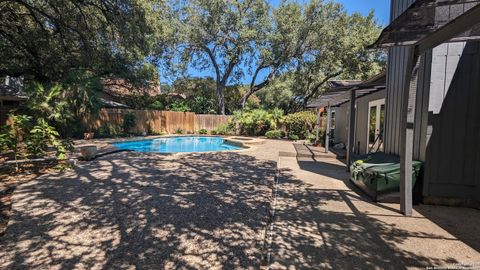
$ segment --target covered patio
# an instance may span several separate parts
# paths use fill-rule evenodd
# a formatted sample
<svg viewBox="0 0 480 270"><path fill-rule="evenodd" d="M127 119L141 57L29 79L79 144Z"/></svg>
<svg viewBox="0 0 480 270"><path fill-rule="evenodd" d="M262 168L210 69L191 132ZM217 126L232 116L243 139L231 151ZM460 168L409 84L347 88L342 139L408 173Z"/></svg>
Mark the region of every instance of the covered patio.
<svg viewBox="0 0 480 270"><path fill-rule="evenodd" d="M279 175L276 187L277 195L273 205L275 214L269 249L270 269L424 269L428 267L447 267L476 266L480 258L480 232L477 224L480 217L480 212L475 209L425 205L415 206L410 217L405 217L398 209L398 205L390 203L375 203L348 180L349 175L345 170L345 164L334 158L320 154L310 157L280 155L278 162Z"/></svg>
<svg viewBox="0 0 480 270"><path fill-rule="evenodd" d="M415 2L403 13L394 20L383 31L380 37L371 47L376 48L386 48L400 46L407 46L407 66L405 74L400 79L404 80L403 99L401 110L401 145L400 154L401 178L400 193L401 197L400 210L406 216L412 216L412 162L414 143L414 134L416 110L417 84L419 76L419 67L426 52L443 43L471 41L480 40L480 1L455 0L451 1L437 0L420 0ZM422 111L428 109L421 107Z"/></svg>
<svg viewBox="0 0 480 270"><path fill-rule="evenodd" d="M346 154L347 164L350 164L352 156L357 152L354 140L356 129L356 125L357 109L355 105L358 99L385 89L385 79L386 81L385 73L381 73L365 81L346 87L334 87L328 90L319 97L308 104L307 107L312 108L316 108L318 112L323 110L326 111L326 130L330 130L332 119L332 112L341 105L348 103L348 113L349 117L348 122L348 138L346 146ZM329 151L330 132L327 132L325 138L325 152ZM320 120L320 113L318 119L317 124ZM347 165L347 170L349 170L349 166Z"/></svg>
<svg viewBox="0 0 480 270"><path fill-rule="evenodd" d="M409 217L412 213L412 165L414 142L414 133L416 114L415 109L416 105L417 85L420 64L425 56L425 52L443 43L480 40L480 1L470 1L456 0L452 1L432 0L420 0L415 2L408 9L385 28L375 44L371 45L372 49L397 47L402 46L407 48L408 63L406 72L395 78L387 78L387 80L404 80L403 99L408 102L400 102L401 110L401 149L400 154L401 178L400 193L401 197L400 206L400 211ZM346 144L347 170L356 151L354 137L356 126L357 109L355 105L357 100L363 96L368 95L385 88L385 82L379 83L380 76L349 88L344 88L337 91L328 91L314 101L310 103L308 107L319 108L325 108L327 115L327 130L329 130L332 109L346 103L350 104L348 111L349 118L348 123L348 139ZM327 152L329 139L328 132L325 141ZM426 111L428 106L419 109Z"/></svg>

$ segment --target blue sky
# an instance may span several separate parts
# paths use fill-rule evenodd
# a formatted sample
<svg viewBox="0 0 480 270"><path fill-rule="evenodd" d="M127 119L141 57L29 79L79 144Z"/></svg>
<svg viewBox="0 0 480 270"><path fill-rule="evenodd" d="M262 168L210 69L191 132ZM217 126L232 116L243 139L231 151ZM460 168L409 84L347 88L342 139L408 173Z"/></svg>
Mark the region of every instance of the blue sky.
<svg viewBox="0 0 480 270"><path fill-rule="evenodd" d="M349 13L359 12L364 15L368 14L370 10L374 10L377 20L383 25L387 25L389 20L390 0L331 0L336 2L341 3ZM269 0L270 3L275 6L281 1L279 0ZM298 0L300 2L304 2L306 1Z"/></svg>
<svg viewBox="0 0 480 270"><path fill-rule="evenodd" d="M370 10L374 10L376 18L377 18L378 22L385 26L389 23L390 4L390 0L337 0L337 2L342 3L346 9L349 13L358 12L363 13L361 14L367 15Z"/></svg>
<svg viewBox="0 0 480 270"><path fill-rule="evenodd" d="M388 24L389 20L390 0L332 0L342 4L349 13L359 12L364 15L366 15L372 10L374 11L376 19L380 24L385 26ZM213 70L210 72L200 72L192 68L189 73L193 77L197 77L214 76ZM281 1L279 0L270 0L270 3L275 6ZM250 78L246 78L241 82L245 83ZM165 78L161 78L162 81L165 82Z"/></svg>

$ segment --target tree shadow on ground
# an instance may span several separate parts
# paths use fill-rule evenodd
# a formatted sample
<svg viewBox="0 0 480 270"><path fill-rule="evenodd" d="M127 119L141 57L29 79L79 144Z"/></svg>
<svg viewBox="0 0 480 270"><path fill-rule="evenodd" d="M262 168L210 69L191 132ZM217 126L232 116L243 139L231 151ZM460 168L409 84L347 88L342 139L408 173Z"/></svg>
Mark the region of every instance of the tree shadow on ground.
<svg viewBox="0 0 480 270"><path fill-rule="evenodd" d="M19 187L15 193L12 218L6 233L0 240L0 268L7 269L43 268L70 269L74 268L101 269L234 269L259 268L261 260L265 228L268 216L275 162L260 160L236 153L212 153L166 156L141 153L116 153L89 163L83 163L74 171L45 176Z"/></svg>
<svg viewBox="0 0 480 270"><path fill-rule="evenodd" d="M459 263L457 260L447 255L440 259L436 254L429 254L429 250L411 246L411 240L417 241L459 241L455 238L435 231L425 229L411 229L411 226L432 223L423 217L404 217L399 214L398 210L394 210L387 206L375 203L350 184L348 179L344 179L346 187L329 189L319 188L302 181L288 170L283 170L279 178L275 217L271 252L272 269L394 269L421 268L450 264ZM315 172L324 177L322 170L309 170ZM397 226L396 222L402 222L405 226ZM319 168L325 165L319 162Z"/></svg>
<svg viewBox="0 0 480 270"><path fill-rule="evenodd" d="M480 212L478 209L459 207L438 206L424 205L420 205L414 208L417 211L453 236L459 239L480 253L480 227L478 224L480 220Z"/></svg>
<svg viewBox="0 0 480 270"><path fill-rule="evenodd" d="M345 179L345 167L346 166L327 162L318 161L314 159L310 158L297 158L297 163L301 169L307 171L334 179L342 181L346 180Z"/></svg>

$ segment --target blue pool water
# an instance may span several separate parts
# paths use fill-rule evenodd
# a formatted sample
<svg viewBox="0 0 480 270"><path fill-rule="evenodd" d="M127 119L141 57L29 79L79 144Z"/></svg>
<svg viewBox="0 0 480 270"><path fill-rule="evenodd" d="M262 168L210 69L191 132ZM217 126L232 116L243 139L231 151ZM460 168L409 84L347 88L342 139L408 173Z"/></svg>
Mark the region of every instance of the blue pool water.
<svg viewBox="0 0 480 270"><path fill-rule="evenodd" d="M234 150L240 149L242 148L225 143L223 138L217 137L184 136L186 137L170 137L146 140L125 142L113 143L117 148L142 152L174 153L185 152L206 152L213 151Z"/></svg>

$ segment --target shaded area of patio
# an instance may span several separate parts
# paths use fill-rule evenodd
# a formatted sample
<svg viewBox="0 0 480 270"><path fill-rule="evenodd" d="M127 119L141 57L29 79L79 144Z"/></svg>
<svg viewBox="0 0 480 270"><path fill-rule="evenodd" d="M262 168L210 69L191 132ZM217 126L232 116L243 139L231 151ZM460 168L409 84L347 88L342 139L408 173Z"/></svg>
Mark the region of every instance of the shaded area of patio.
<svg viewBox="0 0 480 270"><path fill-rule="evenodd" d="M281 157L279 161L280 172L271 252L271 269L423 269L428 266L443 266L457 264L478 264L480 260L480 249L476 243L480 242L477 225L480 215L480 211L466 208L454 208L422 205L415 208L413 217L404 217L398 210L398 204L374 203L349 182L343 163L333 159L317 159Z"/></svg>
<svg viewBox="0 0 480 270"><path fill-rule="evenodd" d="M271 186L275 168L275 162L236 153L218 153L165 156L164 155L133 153L116 153L91 162L82 164L74 171L44 176L18 187L14 194L11 219L5 235L0 238L0 269L46 268L51 269L217 269L257 269L261 262L264 234L271 195Z"/></svg>

